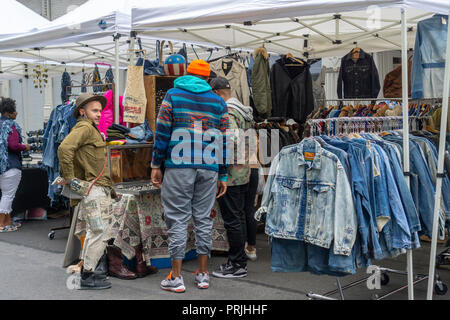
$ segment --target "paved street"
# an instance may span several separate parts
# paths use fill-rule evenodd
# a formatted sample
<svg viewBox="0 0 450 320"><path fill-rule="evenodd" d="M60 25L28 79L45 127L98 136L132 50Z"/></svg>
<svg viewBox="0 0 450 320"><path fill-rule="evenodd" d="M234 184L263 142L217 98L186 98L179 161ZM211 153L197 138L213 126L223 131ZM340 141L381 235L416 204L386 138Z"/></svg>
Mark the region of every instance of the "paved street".
<svg viewBox="0 0 450 320"><path fill-rule="evenodd" d="M249 299L266 300L264 299L305 300L308 292L323 293L336 289L336 279L328 276L315 276L308 273L273 273L270 268L270 250L266 236L262 233L258 234L257 247L259 260L255 262L248 261L249 276L245 278L229 280L212 278L210 289L201 291L195 287L193 273L196 269L196 261L187 261L183 267L183 275L187 291L183 294L176 294L163 291L159 287L160 280L167 275L168 269L161 269L158 274L135 280L122 280L111 278L113 288L101 291L87 291L69 290L66 286L67 274L61 266L63 258L68 230L58 231L53 241L47 238L48 231L51 227L64 225L68 220L63 218L44 221L27 221L17 233L0 234L0 280L1 286L0 299L46 299L50 300L69 299L165 299L209 299L216 300ZM365 282L344 291L346 299L371 299L375 293L380 296L406 284L406 275L389 274L390 282L380 290L368 290ZM423 241L423 248L414 251L415 273L428 273L429 244ZM387 259L378 265L398 270L404 270L406 266L406 255L393 259ZM427 280L415 286L415 299L426 299ZM213 255L208 267L211 272L226 260L225 256ZM343 285L368 276L363 269L355 275L345 277L341 280ZM450 270L437 270L446 285L450 285ZM407 289L388 298L407 300ZM450 294L442 296L435 296L435 300L450 299ZM339 298L338 294L331 297Z"/></svg>

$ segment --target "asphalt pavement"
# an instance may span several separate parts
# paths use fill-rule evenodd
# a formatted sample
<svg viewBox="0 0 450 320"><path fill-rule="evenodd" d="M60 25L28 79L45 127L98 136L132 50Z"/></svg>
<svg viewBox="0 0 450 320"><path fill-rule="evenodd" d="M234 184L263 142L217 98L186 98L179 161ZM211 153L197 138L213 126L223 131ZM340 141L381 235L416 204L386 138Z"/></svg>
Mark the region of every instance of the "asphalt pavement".
<svg viewBox="0 0 450 320"><path fill-rule="evenodd" d="M57 231L54 240L48 239L49 228L64 225L70 221L66 218L43 221L26 221L21 229L17 232L0 234L0 299L91 300L101 299L112 300L135 300L139 299L152 300L182 299L189 300L308 300L308 293L324 294L337 288L336 278L328 276L319 276L308 273L275 273L270 270L270 248L267 237L263 232L257 235L257 247L258 261L248 261L248 276L240 279L220 279L211 277L210 289L202 290L195 288L193 272L197 269L195 260L184 262L182 274L185 282L186 292L179 294L163 291L159 286L161 281L168 273L169 269L160 269L157 274L134 280L122 280L110 277L112 288L99 291L73 290L68 288L67 283L68 275L62 265L68 230ZM342 287L361 279L360 284L344 290L344 299L349 300L370 300L384 295L406 285L406 275L389 273L389 282L379 289L369 290L365 279L369 276L363 268L354 275L344 277L340 279ZM413 251L414 269L415 274L428 274L430 244L422 241L422 247ZM376 262L379 266L396 270L406 270L406 254L395 258L390 258ZM414 291L415 299L422 300L426 299L427 279L417 284ZM208 266L210 273L226 260L226 255L212 255ZM404 300L408 298L407 290L403 290L384 298L388 300ZM437 272L445 285L450 285L450 270L437 269ZM450 294L434 295L434 300L449 300ZM336 293L329 296L338 300L341 296ZM442 244L437 251L443 250Z"/></svg>

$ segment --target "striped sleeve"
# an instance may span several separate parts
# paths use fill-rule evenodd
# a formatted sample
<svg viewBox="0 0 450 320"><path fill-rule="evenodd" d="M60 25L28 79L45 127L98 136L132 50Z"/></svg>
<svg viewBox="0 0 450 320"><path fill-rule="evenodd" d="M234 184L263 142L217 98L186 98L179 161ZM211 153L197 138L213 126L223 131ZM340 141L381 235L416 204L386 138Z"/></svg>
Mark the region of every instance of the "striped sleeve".
<svg viewBox="0 0 450 320"><path fill-rule="evenodd" d="M222 138L223 143L222 150L222 161L220 165L219 163L219 180L222 181L226 182L227 181L228 173L228 163L227 159L230 152L227 148L228 147L229 133L229 119L228 110L226 105L224 105L223 113L220 120L220 130L222 134L223 140Z"/></svg>
<svg viewBox="0 0 450 320"><path fill-rule="evenodd" d="M167 150L171 137L172 130L173 116L172 103L170 94L166 94L159 111L156 123L155 136L152 159L152 167L157 168L161 166L163 160Z"/></svg>

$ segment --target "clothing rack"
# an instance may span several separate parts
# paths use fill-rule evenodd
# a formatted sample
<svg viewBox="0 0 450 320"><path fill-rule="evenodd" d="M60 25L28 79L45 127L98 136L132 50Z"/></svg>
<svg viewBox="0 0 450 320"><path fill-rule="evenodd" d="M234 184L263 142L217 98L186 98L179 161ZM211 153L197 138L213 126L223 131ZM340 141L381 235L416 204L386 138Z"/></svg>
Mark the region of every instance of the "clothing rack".
<svg viewBox="0 0 450 320"><path fill-rule="evenodd" d="M316 99L316 101L334 101L338 102L353 101L397 101L401 102L403 98L389 98L383 97L385 98L353 98L355 99L349 98L344 98L338 99L340 98L332 99ZM435 102L442 101L442 98L419 98L411 99L413 98L408 98L409 101L431 101Z"/></svg>
<svg viewBox="0 0 450 320"><path fill-rule="evenodd" d="M319 124L324 123L328 126L326 129L329 133L332 132L336 135L338 133L360 133L358 132L373 133L389 130L397 130L402 129L403 120L403 116L388 116L384 117L344 117L320 119L310 119L306 121L311 127L311 135L316 136L324 133ZM408 116L410 128L414 124L414 120L417 122L431 119L431 116ZM329 126L329 124L333 124L333 126ZM375 130L379 128L379 131Z"/></svg>
<svg viewBox="0 0 450 320"><path fill-rule="evenodd" d="M363 124L381 122L382 124L377 132L375 127L370 127L371 131L366 131L364 126L358 125L350 128L350 126L344 127L348 131L345 133L377 133L387 130L395 130L402 129L403 125L403 116L389 116L387 117L345 117L337 118L315 119L309 119L307 122L312 128L311 136L318 135L315 129L318 128L320 123L341 123L346 124L350 122L352 124ZM311 292L307 293L306 296L311 300L337 300L329 296L338 292L341 300L344 300L344 295L343 290L347 289L368 281L372 276L364 278L343 286L341 285L340 278L336 278L337 289L333 290L321 295ZM380 285L386 285L389 281L389 277L387 273L392 273L404 275L409 275L408 272L380 267L373 265L376 268L375 271L378 277L380 277ZM374 300L381 300L403 290L408 288L408 285L405 285L379 297L377 294L372 295ZM416 274L412 284L415 285L430 278L429 275L420 274ZM441 280L438 274L434 274L434 281L435 287L439 289L446 287L444 283ZM408 120L428 120L432 116L409 116ZM389 124L391 128L382 127ZM445 290L440 291L436 291L445 294ZM348 129L354 129L352 132L349 132Z"/></svg>

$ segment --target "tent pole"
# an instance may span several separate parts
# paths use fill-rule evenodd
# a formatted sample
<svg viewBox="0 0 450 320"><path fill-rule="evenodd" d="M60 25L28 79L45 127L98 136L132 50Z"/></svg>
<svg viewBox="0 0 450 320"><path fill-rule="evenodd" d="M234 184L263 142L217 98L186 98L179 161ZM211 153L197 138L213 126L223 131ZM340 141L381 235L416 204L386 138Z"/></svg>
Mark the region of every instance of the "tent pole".
<svg viewBox="0 0 450 320"><path fill-rule="evenodd" d="M408 109L408 70L407 47L407 27L406 22L405 9L401 7L401 26L402 48L402 57L401 61L402 65L402 98L403 130L404 166L405 178L408 186L410 189L410 177L409 179L410 166L409 157L410 159L409 148L409 132ZM407 249L407 269L408 291L408 300L414 300L413 275L413 264L412 249Z"/></svg>
<svg viewBox="0 0 450 320"><path fill-rule="evenodd" d="M120 96L119 98L120 88L120 74L119 47L119 42L120 34L115 34L114 36L115 48L115 86L114 95L115 93L114 102L114 122L115 124L119 124L120 117L119 106L119 102Z"/></svg>
<svg viewBox="0 0 450 320"><path fill-rule="evenodd" d="M450 30L448 30L447 37L445 68L444 83L443 87L442 110L440 128L439 151L436 184L433 222L432 237L430 257L429 271L427 295L427 300L432 300L432 298L435 280L435 269L438 229L438 223L440 211L442 188L442 179L445 173L444 168L444 161L448 112L450 77ZM448 26L448 19L447 24Z"/></svg>

